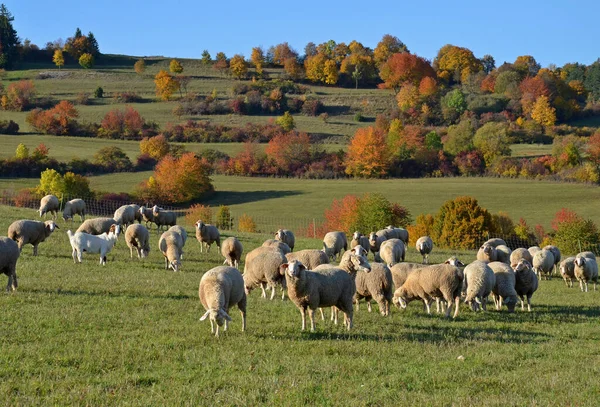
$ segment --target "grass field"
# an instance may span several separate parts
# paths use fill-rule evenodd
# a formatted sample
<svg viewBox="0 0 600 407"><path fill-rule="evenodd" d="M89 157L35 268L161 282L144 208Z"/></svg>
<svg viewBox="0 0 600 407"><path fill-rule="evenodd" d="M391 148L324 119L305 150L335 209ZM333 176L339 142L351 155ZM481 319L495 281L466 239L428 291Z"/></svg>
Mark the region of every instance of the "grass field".
<svg viewBox="0 0 600 407"><path fill-rule="evenodd" d="M105 267L99 266L97 255L84 255L84 264L73 265L64 222L59 222L61 228L40 245L38 258L31 256L31 246L25 247L18 264L19 288L16 293L0 295L4 321L0 329L0 396L3 405L293 405L479 405L483 406L528 405L597 405L598 383L599 292L580 293L578 289L567 289L560 280L544 281L533 299L533 312L509 313L493 311L477 314L463 308L457 320L447 321L437 314L426 315L419 304L412 304L404 311L393 310L390 318L367 312L364 306L354 315L355 327L349 334L342 327L318 320L316 333L300 332L300 314L289 300L261 300L258 290L252 292L248 301L248 329L240 333L240 314L233 309L230 330L217 339L211 336L209 323L197 321L204 312L196 293L202 273L223 261L215 250L202 254L192 234L187 242L182 273L164 271L162 257L156 250L157 236L152 232L150 257L143 261L131 259L122 239L114 249ZM11 220L35 216L32 210L0 207L0 229L6 230ZM246 252L259 245L265 236L241 235ZM299 239L298 248L320 247L320 241ZM442 261L449 253L436 251L433 261ZM416 261L419 256L411 248L407 260ZM459 253L464 260L471 260L475 253Z"/></svg>

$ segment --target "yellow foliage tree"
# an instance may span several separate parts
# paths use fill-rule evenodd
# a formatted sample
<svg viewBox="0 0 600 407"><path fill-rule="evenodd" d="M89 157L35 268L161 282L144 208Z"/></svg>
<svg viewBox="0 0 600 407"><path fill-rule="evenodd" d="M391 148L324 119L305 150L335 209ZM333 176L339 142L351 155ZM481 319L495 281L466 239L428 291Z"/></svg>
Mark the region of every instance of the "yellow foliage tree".
<svg viewBox="0 0 600 407"><path fill-rule="evenodd" d="M385 133L380 129L372 127L365 127L357 130L348 148L348 152L346 158L346 173L358 177L379 177L385 175L389 168L391 157L388 149L385 148L386 142Z"/></svg>
<svg viewBox="0 0 600 407"><path fill-rule="evenodd" d="M170 72L178 74L183 72L183 67L179 61L175 59L174 59L170 61L170 65L169 66Z"/></svg>
<svg viewBox="0 0 600 407"><path fill-rule="evenodd" d="M179 83L174 77L164 70L160 70L155 77L154 81L156 86L156 95L165 100L169 100L173 93L179 89Z"/></svg>
<svg viewBox="0 0 600 407"><path fill-rule="evenodd" d="M232 75L237 78L240 79L246 76L248 69L247 63L242 55L236 54L231 58L229 66Z"/></svg>
<svg viewBox="0 0 600 407"><path fill-rule="evenodd" d="M136 61L134 65L134 69L136 73L141 74L145 71L146 67L144 59L140 59Z"/></svg>
<svg viewBox="0 0 600 407"><path fill-rule="evenodd" d="M446 81L462 82L472 74L483 70L483 66L480 60L475 57L471 50L461 47L448 44L440 49L434 61L434 68L437 71L438 77Z"/></svg>
<svg viewBox="0 0 600 407"><path fill-rule="evenodd" d="M64 58L63 51L59 49L56 49L53 56L53 61L55 64L59 69L59 71L61 67L64 66Z"/></svg>
<svg viewBox="0 0 600 407"><path fill-rule="evenodd" d="M263 72L264 57L264 53L261 47L254 47L252 50L251 56L251 60L255 67L256 73L260 76L262 76Z"/></svg>
<svg viewBox="0 0 600 407"><path fill-rule="evenodd" d="M556 109L551 106L547 96L543 95L536 100L533 106L531 114L532 119L541 125L546 127L555 125L556 119Z"/></svg>
<svg viewBox="0 0 600 407"><path fill-rule="evenodd" d="M333 60L328 60L325 62L324 69L324 82L327 84L331 85L335 85L337 82L339 77L338 72L337 63Z"/></svg>

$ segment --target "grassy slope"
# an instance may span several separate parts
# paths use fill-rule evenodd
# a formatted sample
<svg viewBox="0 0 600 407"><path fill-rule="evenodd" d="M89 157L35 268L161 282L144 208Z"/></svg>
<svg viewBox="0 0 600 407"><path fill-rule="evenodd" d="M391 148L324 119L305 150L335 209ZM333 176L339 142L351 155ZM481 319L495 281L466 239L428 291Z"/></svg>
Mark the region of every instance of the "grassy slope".
<svg viewBox="0 0 600 407"><path fill-rule="evenodd" d="M476 314L464 308L456 321L446 321L438 315L425 315L420 304L411 304L406 311L393 310L391 319L362 309L355 313L355 329L348 335L341 327L317 320L317 333L300 333L300 315L290 301L266 301L254 290L248 300L248 331L241 334L239 313L233 309L230 330L217 340L210 335L209 323L197 321L203 311L196 295L201 273L222 263L218 253L200 254L193 236L188 240L182 273L165 272L157 247L156 233L151 236L152 255L145 261L131 260L121 239L104 267L98 266L96 255L84 255L84 264L73 266L63 223L61 229L40 246L40 257L31 257L31 246L25 248L18 265L20 287L16 293L0 296L4 322L0 328L0 396L6 405L73 405L198 405L210 402L231 405L503 405L595 405L600 386L598 378L598 316L598 292L582 294L576 289L568 289L558 280L543 283L533 299L534 312ZM13 219L33 217L34 211L0 207L0 229L5 229ZM257 246L264 236L240 236L246 251ZM319 241L299 239L298 248L318 247ZM438 251L433 258L438 262L449 255ZM410 249L409 260L417 260L417 254ZM464 259L472 258L474 253L461 253Z"/></svg>

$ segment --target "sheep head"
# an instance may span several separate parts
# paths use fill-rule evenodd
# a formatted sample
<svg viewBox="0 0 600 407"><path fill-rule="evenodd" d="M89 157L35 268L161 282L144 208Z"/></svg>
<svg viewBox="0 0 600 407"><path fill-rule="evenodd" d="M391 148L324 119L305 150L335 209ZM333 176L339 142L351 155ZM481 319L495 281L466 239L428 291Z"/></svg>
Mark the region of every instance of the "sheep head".
<svg viewBox="0 0 600 407"><path fill-rule="evenodd" d="M200 321L204 321L207 317L210 317L210 321L211 320L216 322L218 326L222 326L223 325L225 320L230 321L232 321L232 319L227 313L224 309L210 309L206 311L206 312L200 319Z"/></svg>
<svg viewBox="0 0 600 407"><path fill-rule="evenodd" d="M350 261L353 267L355 272L361 271L367 273L371 272L371 267L365 255L361 254L364 252L364 247L356 246L363 250L356 250L352 249L352 253L350 256Z"/></svg>
<svg viewBox="0 0 600 407"><path fill-rule="evenodd" d="M293 261L283 264L279 267L280 275L286 275L292 278L296 278L296 279L300 278L303 273L306 269L306 268L301 262L297 260L293 260Z"/></svg>
<svg viewBox="0 0 600 407"><path fill-rule="evenodd" d="M517 264L514 269L515 272L521 272L531 270L532 266L527 260L523 259L521 259Z"/></svg>
<svg viewBox="0 0 600 407"><path fill-rule="evenodd" d="M406 288L402 287L400 287L394 294L393 299L393 303L399 308L405 309L406 308L409 301L408 298Z"/></svg>
<svg viewBox="0 0 600 407"><path fill-rule="evenodd" d="M445 264L448 264L452 265L456 267L463 267L466 265L460 261L457 257L450 257L449 259L445 261Z"/></svg>
<svg viewBox="0 0 600 407"><path fill-rule="evenodd" d="M275 239L278 240L283 241L285 238L285 234L283 230L284 229L279 229L275 234Z"/></svg>
<svg viewBox="0 0 600 407"><path fill-rule="evenodd" d="M205 226L204 222L202 220L198 220L195 224L196 228L201 231L202 231L202 230Z"/></svg>
<svg viewBox="0 0 600 407"><path fill-rule="evenodd" d="M179 260L169 261L169 267L173 269L174 272L178 272L180 267L181 267L181 263Z"/></svg>
<svg viewBox="0 0 600 407"><path fill-rule="evenodd" d="M583 267L584 266L586 262L586 258L582 256L581 257L577 257L574 262L576 266L581 267Z"/></svg>
<svg viewBox="0 0 600 407"><path fill-rule="evenodd" d="M362 235L360 232L356 231L355 231L353 235L353 239L358 241Z"/></svg>
<svg viewBox="0 0 600 407"><path fill-rule="evenodd" d="M49 235L51 233L56 229L60 229L59 227L54 221L50 220L50 221L43 222L45 223L45 227Z"/></svg>

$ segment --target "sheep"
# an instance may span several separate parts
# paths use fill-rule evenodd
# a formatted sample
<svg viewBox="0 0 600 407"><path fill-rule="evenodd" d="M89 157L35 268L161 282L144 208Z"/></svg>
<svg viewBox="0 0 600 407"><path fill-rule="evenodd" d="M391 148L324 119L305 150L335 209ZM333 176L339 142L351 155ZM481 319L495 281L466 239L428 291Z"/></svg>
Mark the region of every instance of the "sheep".
<svg viewBox="0 0 600 407"><path fill-rule="evenodd" d="M586 252L580 252L579 255L583 257L589 258L597 261L596 256L593 252L589 251L584 251Z"/></svg>
<svg viewBox="0 0 600 407"><path fill-rule="evenodd" d="M553 245L547 245L541 250L547 250L551 251L554 257L554 272L558 274L558 266L561 260L561 255L560 251L558 247Z"/></svg>
<svg viewBox="0 0 600 407"><path fill-rule="evenodd" d="M527 301L527 307L529 312L531 312L531 297L538 287L538 278L532 270L531 262L530 264L527 260L521 259L514 269L516 279L515 286L515 290L520 298L521 300L521 309L524 310L524 298L526 295Z"/></svg>
<svg viewBox="0 0 600 407"><path fill-rule="evenodd" d="M17 242L20 253L24 245L29 244L33 245L33 255L37 257L38 251L38 245L51 235L55 229L60 229L58 225L53 220L49 220L44 222L31 220L20 220L14 222L9 226L7 236L11 239Z"/></svg>
<svg viewBox="0 0 600 407"><path fill-rule="evenodd" d="M320 265L329 264L330 257L323 251L321 250L310 249L305 250L301 250L296 252L286 254L285 256L288 262L295 260L299 261L306 266L309 270L313 270Z"/></svg>
<svg viewBox="0 0 600 407"><path fill-rule="evenodd" d="M390 270L386 265L378 263L374 263L370 265L371 271L367 273L357 273L355 278L356 292L353 300L357 307L357 312L359 309L359 301L364 298L367 302L368 312L371 312L371 299L374 299L378 304L381 315L388 316L390 312L390 306L393 296L393 278Z"/></svg>
<svg viewBox="0 0 600 407"><path fill-rule="evenodd" d="M125 232L125 241L127 245L130 249L130 257L133 258L133 249L135 248L137 252L139 258L146 258L150 250L149 239L149 233L148 229L144 226L140 224L133 224L128 226Z"/></svg>
<svg viewBox="0 0 600 407"><path fill-rule="evenodd" d="M259 285L262 290L262 297L266 298L265 286L272 289L271 298L272 301L275 295L276 286L281 286L285 288L283 279L279 272L279 267L287 261L286 257L281 250L271 247L260 247L251 251L246 255L243 276L246 293L248 296L250 291ZM282 300L285 298L283 292Z"/></svg>
<svg viewBox="0 0 600 407"><path fill-rule="evenodd" d="M62 217L65 222L70 218L72 222L75 214L80 216L82 222L85 221L85 214L86 206L85 202L81 199L73 199L66 203L64 208Z"/></svg>
<svg viewBox="0 0 600 407"><path fill-rule="evenodd" d="M60 206L59 200L56 196L52 195L45 195L40 201L40 206L38 211L41 218L47 213L51 213L53 220L56 220L57 214L59 210Z"/></svg>
<svg viewBox="0 0 600 407"><path fill-rule="evenodd" d="M478 251L476 259L480 261L492 262L497 261L497 253L496 248L488 244L483 244Z"/></svg>
<svg viewBox="0 0 600 407"><path fill-rule="evenodd" d="M511 249L508 246L504 245L499 245L495 247L496 251L496 260L510 265L510 257L512 253Z"/></svg>
<svg viewBox="0 0 600 407"><path fill-rule="evenodd" d="M241 242L235 237L227 237L223 242L221 246L221 253L225 259L223 264L227 264L232 267L239 268L239 264L243 251L243 247Z"/></svg>
<svg viewBox="0 0 600 407"><path fill-rule="evenodd" d="M464 277L463 273L458 267L451 264L439 264L437 265L430 265L417 269L410 273L402 286L397 288L393 296L393 302L401 308L405 308L410 301L417 299L421 299L424 303L428 313L431 314L430 303L433 298L441 297L448 303L448 307L446 311L446 317L449 319L453 304L455 305L454 318L458 315L461 290Z"/></svg>
<svg viewBox="0 0 600 407"><path fill-rule="evenodd" d="M359 245L361 246L368 252L370 248L369 238L365 236L363 236L360 232L356 231L355 231L353 235L353 238L350 244L350 249L352 249L357 246Z"/></svg>
<svg viewBox="0 0 600 407"><path fill-rule="evenodd" d="M221 248L220 234L217 227L209 224L205 224L202 220L198 220L195 225L196 229L196 239L200 242L201 248L201 254L205 244L207 247L207 254L210 250L211 243L216 243L217 247Z"/></svg>
<svg viewBox="0 0 600 407"><path fill-rule="evenodd" d="M396 228L390 225L388 225L384 230L386 233L386 238L388 239L395 238L399 239L403 241L405 245L408 245L409 241L409 234L407 230L403 228Z"/></svg>
<svg viewBox="0 0 600 407"><path fill-rule="evenodd" d="M385 241L381 243L379 254L380 259L389 267L391 267L397 263L405 260L406 251L405 246L403 241L399 239L392 238Z"/></svg>
<svg viewBox="0 0 600 407"><path fill-rule="evenodd" d="M588 292L588 282L593 280L594 284L594 292L598 288L596 287L598 280L598 266L596 260L577 254L575 261L574 274L580 284L580 288L582 292Z"/></svg>
<svg viewBox="0 0 600 407"><path fill-rule="evenodd" d="M285 243L290 247L290 251L293 251L295 244L295 238L294 234L291 230L283 229L279 229L275 234L275 239L281 241Z"/></svg>
<svg viewBox="0 0 600 407"><path fill-rule="evenodd" d="M497 262L490 262L488 265L494 272L496 280L492 293L495 302L496 310L500 310L503 304L506 305L510 313L513 313L518 300L517 293L515 289L516 279L515 273L510 266L504 263L496 261Z"/></svg>
<svg viewBox="0 0 600 407"><path fill-rule="evenodd" d="M420 269L427 266L425 264L417 263L399 263L394 265L394 266L390 268L394 285L396 289L402 286L408 277L408 275L415 270Z"/></svg>
<svg viewBox="0 0 600 407"><path fill-rule="evenodd" d="M544 275L547 279L551 279L551 274L555 262L553 253L549 250L543 249L533 255L533 270L541 280Z"/></svg>
<svg viewBox="0 0 600 407"><path fill-rule="evenodd" d="M323 249L326 254L331 260L335 260L337 256L341 257L344 251L348 250L348 245L346 236L344 232L335 231L326 233L323 239ZM310 270L312 270L311 266L304 264Z"/></svg>
<svg viewBox="0 0 600 407"><path fill-rule="evenodd" d="M100 253L100 265L106 265L106 256L112 249L117 240L118 235L120 231L120 225L112 225L110 228L108 233L103 233L99 235L92 235L87 233L79 232L74 233L70 230L66 231L72 248L72 256L75 264L82 263L82 256L83 252L94 253Z"/></svg>
<svg viewBox="0 0 600 407"><path fill-rule="evenodd" d="M102 217L100 218L88 219L82 223L76 231L76 233L81 232L90 234L95 235L99 235L103 233L108 233L111 226L118 223L112 218L106 218Z"/></svg>
<svg viewBox="0 0 600 407"><path fill-rule="evenodd" d="M489 267L487 262L481 261L474 261L465 267L464 272L464 279L463 290L466 294L465 299L465 303L470 305L473 311L478 311L481 307L485 312L487 309L487 298L494 288L496 280L493 270Z"/></svg>
<svg viewBox="0 0 600 407"><path fill-rule="evenodd" d="M314 311L318 308L334 306L345 314L345 323L347 330L351 330L353 323L353 296L356 290L353 276L338 268L325 269L317 272L308 270L301 262L295 260L280 266L280 274L285 275L288 295L300 311L302 318L302 330L306 330L306 310L308 310L311 326L311 332L315 332L315 324Z"/></svg>
<svg viewBox="0 0 600 407"><path fill-rule="evenodd" d="M429 264L428 257L431 252L433 248L433 243L432 239L428 236L422 236L417 240L416 245L416 250L422 255L423 259L423 264Z"/></svg>
<svg viewBox="0 0 600 407"><path fill-rule="evenodd" d="M135 223L135 211L133 207L129 205L123 205L115 210L113 218L117 224L126 227L131 224Z"/></svg>
<svg viewBox="0 0 600 407"><path fill-rule="evenodd" d="M539 246L532 246L527 249L533 258L533 255L534 257L536 253L542 250Z"/></svg>
<svg viewBox="0 0 600 407"><path fill-rule="evenodd" d="M14 241L7 237L0 237L0 272L8 276L7 292L13 291L17 289L18 285L16 271L16 264L20 254L20 250L18 246Z"/></svg>
<svg viewBox="0 0 600 407"><path fill-rule="evenodd" d="M187 233L184 227L183 227L179 225L174 225L169 228L168 231L172 231L181 235L182 239L182 249L180 255L181 255L181 259L183 259L183 247L185 246L187 239Z"/></svg>
<svg viewBox="0 0 600 407"><path fill-rule="evenodd" d="M154 222L157 226L157 234L161 230L163 226L172 226L176 225L177 219L177 214L172 211L167 211L162 209L155 205L152 209L153 214Z"/></svg>
<svg viewBox="0 0 600 407"><path fill-rule="evenodd" d="M165 270L172 268L174 272L178 272L181 265L181 256L183 245L183 241L182 237L179 233L171 231L165 231L161 236L159 240L158 246L165 259Z"/></svg>
<svg viewBox="0 0 600 407"><path fill-rule="evenodd" d="M576 280L574 272L575 263L575 257L569 257L562 260L559 266L559 270L562 277L567 287L572 288L573 286L573 280Z"/></svg>
<svg viewBox="0 0 600 407"><path fill-rule="evenodd" d="M134 220L141 224L143 217L140 211L140 206L136 204L130 204L128 205L134 209Z"/></svg>
<svg viewBox="0 0 600 407"><path fill-rule="evenodd" d="M244 289L244 282L241 274L236 268L225 266L218 266L208 271L202 276L199 286L199 300L207 312L199 319L203 322L208 316L211 324L211 335L213 332L217 338L219 335L219 327L223 325L226 332L228 328L228 321L232 321L229 315L229 309L233 306L237 305L241 313L242 319L242 333L246 328L246 312L247 298ZM214 327L214 323L216 323L216 333Z"/></svg>
<svg viewBox="0 0 600 407"><path fill-rule="evenodd" d="M531 264L533 264L533 257L532 255L527 249L523 248L516 248L510 255L510 265L514 268L518 263L521 259L526 260Z"/></svg>
<svg viewBox="0 0 600 407"><path fill-rule="evenodd" d="M380 247L383 242L388 239L384 235L379 235L375 232L371 232L369 236L370 249L373 254L376 261L378 260L378 252L380 251Z"/></svg>
<svg viewBox="0 0 600 407"><path fill-rule="evenodd" d="M491 238L484 242L484 245L489 245L495 248L501 245L506 246L507 246L507 244L503 239L499 238Z"/></svg>
<svg viewBox="0 0 600 407"><path fill-rule="evenodd" d="M141 206L138 211L140 215L142 220L145 222L145 225L148 229L148 224L154 222L154 216L152 208L148 208L144 206Z"/></svg>
<svg viewBox="0 0 600 407"><path fill-rule="evenodd" d="M281 241L274 239L267 239L262 245L262 247L274 247L279 249L285 254L291 253L291 250L287 244Z"/></svg>

